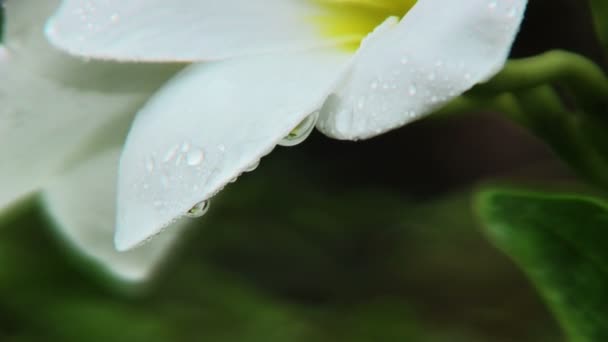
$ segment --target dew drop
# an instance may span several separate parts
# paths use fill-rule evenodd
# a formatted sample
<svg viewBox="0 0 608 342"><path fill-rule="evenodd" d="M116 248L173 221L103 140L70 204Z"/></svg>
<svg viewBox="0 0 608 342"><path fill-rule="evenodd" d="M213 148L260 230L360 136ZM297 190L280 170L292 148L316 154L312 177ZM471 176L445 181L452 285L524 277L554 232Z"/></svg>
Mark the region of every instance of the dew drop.
<svg viewBox="0 0 608 342"><path fill-rule="evenodd" d="M361 110L363 109L365 105L365 101L364 98L360 98L357 102L357 107L360 111Z"/></svg>
<svg viewBox="0 0 608 342"><path fill-rule="evenodd" d="M161 182L162 187L167 188L169 187L169 178L168 176L163 174L160 179L160 184Z"/></svg>
<svg viewBox="0 0 608 342"><path fill-rule="evenodd" d="M0 46L0 61L5 61L9 59L9 53L7 48Z"/></svg>
<svg viewBox="0 0 608 342"><path fill-rule="evenodd" d="M246 168L245 167L244 172L251 172L255 170L259 166L260 162L260 160L257 160Z"/></svg>
<svg viewBox="0 0 608 342"><path fill-rule="evenodd" d="M409 95L412 96L416 95L417 91L416 87L413 85L411 85L408 90Z"/></svg>
<svg viewBox="0 0 608 342"><path fill-rule="evenodd" d="M155 166L154 165L154 159L151 157L150 157L146 159L145 164L146 169L148 172L152 172L153 171Z"/></svg>
<svg viewBox="0 0 608 342"><path fill-rule="evenodd" d="M208 210L210 206L210 200L206 200L200 202L196 204L190 209L186 212L186 216L192 218L198 218L203 216Z"/></svg>
<svg viewBox="0 0 608 342"><path fill-rule="evenodd" d="M175 165L177 166L181 165L182 162L184 158L184 155L180 153L181 154L178 154L176 159L175 160Z"/></svg>
<svg viewBox="0 0 608 342"><path fill-rule="evenodd" d="M191 166L195 166L201 164L204 158L204 156L203 151L199 148L192 148L187 152L186 157L187 164Z"/></svg>
<svg viewBox="0 0 608 342"><path fill-rule="evenodd" d="M284 146L293 146L298 144L304 141L311 133L314 129L319 117L319 112L317 111L307 117L297 126L285 137L277 145Z"/></svg>
<svg viewBox="0 0 608 342"><path fill-rule="evenodd" d="M507 13L507 17L510 18L512 18L516 16L518 12L518 9L516 7L512 7Z"/></svg>
<svg viewBox="0 0 608 342"><path fill-rule="evenodd" d="M167 163L168 162L172 160L175 156L179 148L179 146L177 145L175 145L169 149L165 154L164 159L163 157L163 162Z"/></svg>

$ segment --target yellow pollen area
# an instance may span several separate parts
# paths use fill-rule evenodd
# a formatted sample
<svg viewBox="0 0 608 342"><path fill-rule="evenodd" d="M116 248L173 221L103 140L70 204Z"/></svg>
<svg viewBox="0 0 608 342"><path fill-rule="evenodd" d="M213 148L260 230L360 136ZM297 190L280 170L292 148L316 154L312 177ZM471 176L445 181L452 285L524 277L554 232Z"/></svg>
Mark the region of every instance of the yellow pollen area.
<svg viewBox="0 0 608 342"><path fill-rule="evenodd" d="M376 27L389 17L394 16L401 18L414 6L417 0L310 0L324 8L322 13L312 18L314 23L319 27L322 34L329 37L344 38L349 42L344 45L347 50L354 51L359 47L362 39Z"/></svg>

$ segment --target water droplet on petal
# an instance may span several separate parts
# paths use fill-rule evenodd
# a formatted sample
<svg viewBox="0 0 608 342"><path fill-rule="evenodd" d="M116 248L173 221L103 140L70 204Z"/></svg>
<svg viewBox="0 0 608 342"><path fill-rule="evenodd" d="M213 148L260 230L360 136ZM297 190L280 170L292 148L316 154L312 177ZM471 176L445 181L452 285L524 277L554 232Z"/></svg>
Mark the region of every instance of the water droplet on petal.
<svg viewBox="0 0 608 342"><path fill-rule="evenodd" d="M181 154L178 154L176 159L175 160L175 165L177 166L181 165L182 160L183 162L184 156L184 155L180 153Z"/></svg>
<svg viewBox="0 0 608 342"><path fill-rule="evenodd" d="M162 161L166 163L172 160L175 156L176 155L179 148L179 146L177 145L175 145L169 149L166 153Z"/></svg>
<svg viewBox="0 0 608 342"><path fill-rule="evenodd" d="M357 108L360 110L364 108L365 104L365 100L364 98L360 98L357 102Z"/></svg>
<svg viewBox="0 0 608 342"><path fill-rule="evenodd" d="M170 184L170 181L168 176L164 174L162 174L160 180L161 186L164 188L168 188Z"/></svg>
<svg viewBox="0 0 608 342"><path fill-rule="evenodd" d="M416 87L413 85L412 84L409 88L408 92L410 96L412 96L416 95L417 91Z"/></svg>
<svg viewBox="0 0 608 342"><path fill-rule="evenodd" d="M509 18L513 18L517 15L518 11L518 8L514 7L510 9L507 13L507 17Z"/></svg>
<svg viewBox="0 0 608 342"><path fill-rule="evenodd" d="M253 163L246 168L245 167L244 172L251 172L255 170L259 166L260 162L260 160L257 160L257 161Z"/></svg>
<svg viewBox="0 0 608 342"><path fill-rule="evenodd" d="M208 211L210 204L210 200L206 200L200 202L196 204L190 209L186 212L186 216L192 218L197 218L201 217Z"/></svg>
<svg viewBox="0 0 608 342"><path fill-rule="evenodd" d="M151 157L150 157L146 159L145 164L146 169L148 172L152 172L154 170L155 164L154 159Z"/></svg>
<svg viewBox="0 0 608 342"><path fill-rule="evenodd" d="M319 116L319 112L317 111L306 118L297 126L284 138L277 145L286 146L293 146L298 144L304 141L311 133L313 131Z"/></svg>
<svg viewBox="0 0 608 342"><path fill-rule="evenodd" d="M191 166L195 166L201 164L204 158L204 154L202 150L199 148L192 148L187 152L186 157L187 164Z"/></svg>

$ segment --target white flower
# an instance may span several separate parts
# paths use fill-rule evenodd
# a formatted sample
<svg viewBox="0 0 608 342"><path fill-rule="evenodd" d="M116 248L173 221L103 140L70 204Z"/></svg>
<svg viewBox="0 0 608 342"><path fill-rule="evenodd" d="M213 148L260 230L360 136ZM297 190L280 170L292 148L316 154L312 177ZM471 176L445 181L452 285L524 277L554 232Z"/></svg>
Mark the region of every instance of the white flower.
<svg viewBox="0 0 608 342"><path fill-rule="evenodd" d="M173 67L147 65L120 65L116 63L86 62L61 54L50 47L44 38L43 29L45 20L58 5L58 1L10 0L5 2L6 14L5 37L0 49L0 151L2 158L0 169L0 210L32 194L38 192L57 228L69 243L84 253L87 260L102 267L105 272L128 281L138 281L148 276L156 264L161 261L175 234L171 233L143 248L124 253L116 253L112 241L114 228L116 184L119 154L134 113L158 87L178 69Z"/></svg>
<svg viewBox="0 0 608 342"><path fill-rule="evenodd" d="M117 249L126 250L144 241L213 196L232 180L257 163L278 144L290 145L306 136L318 116L317 126L324 134L341 139L364 139L380 134L423 116L482 81L492 76L502 68L523 16L526 0L420 0L408 11L413 2L408 0L131 0L65 0L47 25L47 35L54 45L74 55L113 60L157 62L176 61L193 62L152 97L137 114L122 152L118 182Z"/></svg>

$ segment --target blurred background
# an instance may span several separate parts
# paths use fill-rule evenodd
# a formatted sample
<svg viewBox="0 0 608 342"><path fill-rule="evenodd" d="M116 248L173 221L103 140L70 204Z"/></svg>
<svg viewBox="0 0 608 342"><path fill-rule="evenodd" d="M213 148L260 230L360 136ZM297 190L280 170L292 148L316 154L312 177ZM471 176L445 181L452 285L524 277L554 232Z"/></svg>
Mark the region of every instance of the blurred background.
<svg viewBox="0 0 608 342"><path fill-rule="evenodd" d="M565 338L538 294L519 268L486 238L474 213L471 194L483 185L498 183L532 184L571 183L576 178L542 142L498 113L481 112L449 117L432 117L374 139L355 143L330 140L316 133L298 147L274 149L255 172L244 175L214 199L210 211L192 227L150 284L136 289L113 282L71 253L54 233L35 198L21 205L20 210L0 220L0 341L453 341L561 341ZM528 15L512 56L529 56L559 47L580 53L605 66L605 59L592 31L590 15L585 1L531 0Z"/></svg>
<svg viewBox="0 0 608 342"><path fill-rule="evenodd" d="M332 141L316 133L304 144L291 148L279 148L264 159L257 171L243 176L213 200L211 211L191 229L151 285L134 293L109 282L66 250L34 203L2 224L0 244L0 330L3 342L43 338L60 341L387 341L559 341L560 331L521 272L483 237L473 213L470 192L482 180L509 178L527 180L550 174L561 177L564 171L538 141L493 113L479 113L456 118L424 121L367 142L351 143Z"/></svg>

